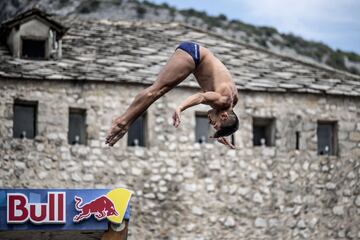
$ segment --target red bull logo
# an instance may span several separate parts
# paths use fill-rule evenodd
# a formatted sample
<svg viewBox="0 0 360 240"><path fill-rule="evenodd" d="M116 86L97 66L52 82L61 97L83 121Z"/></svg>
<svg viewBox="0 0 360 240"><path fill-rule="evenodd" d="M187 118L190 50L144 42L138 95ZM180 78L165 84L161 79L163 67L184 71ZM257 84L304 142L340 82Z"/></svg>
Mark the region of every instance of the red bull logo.
<svg viewBox="0 0 360 240"><path fill-rule="evenodd" d="M23 230L100 230L104 230L108 229L108 221L115 223L121 223L124 218L130 219L130 199L133 191L122 188L112 189L0 189L0 236L2 231ZM0 240L4 239L0 237Z"/></svg>
<svg viewBox="0 0 360 240"><path fill-rule="evenodd" d="M75 204L75 209L80 213L73 217L73 221L77 223L81 221L85 220L93 216L99 221L106 218L110 221L116 223L121 223L125 214L126 209L131 196L132 192L126 189L120 188L109 191L106 195L102 195L93 200L83 204L83 198L79 196L74 196Z"/></svg>
<svg viewBox="0 0 360 240"><path fill-rule="evenodd" d="M30 203L26 195L19 193L7 193L7 223L24 223L29 220L34 224L57 223L63 224L66 220L65 199L65 192L47 192L47 203Z"/></svg>
<svg viewBox="0 0 360 240"><path fill-rule="evenodd" d="M110 199L105 195L103 195L88 203L81 205L83 201L82 197L75 196L75 209L80 212L78 215L74 216L73 221L75 222L79 222L90 217L92 214L97 220L101 220L107 217L112 216L117 216L119 215L115 208L115 206L111 199Z"/></svg>

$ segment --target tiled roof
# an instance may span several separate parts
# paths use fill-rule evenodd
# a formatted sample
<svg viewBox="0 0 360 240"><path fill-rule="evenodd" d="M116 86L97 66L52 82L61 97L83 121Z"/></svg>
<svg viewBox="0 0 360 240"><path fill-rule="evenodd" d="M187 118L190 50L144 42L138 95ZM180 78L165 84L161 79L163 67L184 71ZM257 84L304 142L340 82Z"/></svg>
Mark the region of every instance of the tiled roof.
<svg viewBox="0 0 360 240"><path fill-rule="evenodd" d="M60 38L65 34L68 29L65 27L60 23L51 18L51 15L50 15L43 11L37 8L31 8L19 14L13 18L12 18L1 23L0 34L7 34L7 29L22 24L22 23L34 18L42 19L42 20L47 22L50 26L56 30Z"/></svg>
<svg viewBox="0 0 360 240"><path fill-rule="evenodd" d="M103 20L88 20L73 18L60 19L70 28L63 38L63 57L59 60L38 61L13 58L5 45L0 45L0 78L66 80L78 80L139 83L146 84L152 83L160 70L179 43L185 40L193 40L209 48L229 69L239 89L244 90L278 92L301 92L355 96L360 96L360 77L355 75L335 70L322 65L309 63L271 53L265 50L256 48L213 34L209 33L178 23L130 22L111 22ZM192 76L181 85L197 86Z"/></svg>

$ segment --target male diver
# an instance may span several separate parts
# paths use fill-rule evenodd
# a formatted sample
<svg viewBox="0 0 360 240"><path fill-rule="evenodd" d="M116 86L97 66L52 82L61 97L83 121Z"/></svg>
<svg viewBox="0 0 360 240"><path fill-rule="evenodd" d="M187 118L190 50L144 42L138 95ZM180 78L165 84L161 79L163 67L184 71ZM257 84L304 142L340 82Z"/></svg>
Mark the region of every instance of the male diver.
<svg viewBox="0 0 360 240"><path fill-rule="evenodd" d="M106 138L106 144L112 146L125 135L132 123L154 102L184 80L192 73L193 73L202 91L191 96L186 99L178 106L173 115L173 124L176 128L180 125L181 119L181 112L190 107L200 104L208 104L212 109L208 111L208 115L209 123L217 130L213 137L223 144L235 149L235 146L224 136L229 136L237 130L239 125L238 119L233 109L238 100L237 89L229 71L220 60L215 57L208 49L193 42L183 42L177 47L175 51L159 74L155 82L149 87L141 91L135 98L123 115L119 116L114 120Z"/></svg>

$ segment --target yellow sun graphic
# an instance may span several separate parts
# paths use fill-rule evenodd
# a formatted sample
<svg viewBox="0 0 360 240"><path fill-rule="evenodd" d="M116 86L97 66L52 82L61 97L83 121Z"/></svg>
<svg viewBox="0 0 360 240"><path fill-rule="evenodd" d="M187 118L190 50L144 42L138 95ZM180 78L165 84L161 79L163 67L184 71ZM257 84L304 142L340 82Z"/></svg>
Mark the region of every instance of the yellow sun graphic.
<svg viewBox="0 0 360 240"><path fill-rule="evenodd" d="M107 197L112 200L113 203L118 214L117 216L113 215L107 217L108 220L114 223L121 223L123 219L129 202L132 194L133 192L129 190L122 188L118 188L113 190L112 190L106 194Z"/></svg>

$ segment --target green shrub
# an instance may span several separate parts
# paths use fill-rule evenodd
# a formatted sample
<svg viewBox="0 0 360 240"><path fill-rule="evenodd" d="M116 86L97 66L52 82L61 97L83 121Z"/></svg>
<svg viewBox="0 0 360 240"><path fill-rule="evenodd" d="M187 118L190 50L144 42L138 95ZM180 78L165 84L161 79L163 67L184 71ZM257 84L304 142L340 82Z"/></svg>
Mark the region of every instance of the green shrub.
<svg viewBox="0 0 360 240"><path fill-rule="evenodd" d="M350 61L356 62L360 62L360 55L357 54L353 52L348 52L350 53L344 53Z"/></svg>
<svg viewBox="0 0 360 240"><path fill-rule="evenodd" d="M167 3L163 3L159 6L162 8L169 9L170 7Z"/></svg>
<svg viewBox="0 0 360 240"><path fill-rule="evenodd" d="M207 15L207 13L203 11L198 11L194 9L190 8L192 9L188 9L180 10L179 12L186 17L196 17L202 19L208 26L208 28L209 30L213 28L214 27L221 27L222 25L222 21L219 17L215 17Z"/></svg>
<svg viewBox="0 0 360 240"><path fill-rule="evenodd" d="M262 38L255 38L255 42L256 42L261 46L265 47L265 48L269 47L267 45L266 39Z"/></svg>
<svg viewBox="0 0 360 240"><path fill-rule="evenodd" d="M176 10L174 8L170 8L169 11L170 16L175 17Z"/></svg>
<svg viewBox="0 0 360 240"><path fill-rule="evenodd" d="M118 6L122 4L122 0L113 0L114 5L117 5Z"/></svg>
<svg viewBox="0 0 360 240"><path fill-rule="evenodd" d="M159 5L157 5L151 2L145 0L144 2L143 0L143 4L146 6L152 7L155 8L159 8Z"/></svg>
<svg viewBox="0 0 360 240"><path fill-rule="evenodd" d="M259 29L263 34L264 35L267 37L271 37L272 35L277 33L277 30L275 28L263 26L261 27L259 27Z"/></svg>
<svg viewBox="0 0 360 240"><path fill-rule="evenodd" d="M245 32L250 36L254 34L256 34L257 30L256 27L253 26L249 24L244 23L238 20L231 20L229 24L230 28L236 31L241 31Z"/></svg>
<svg viewBox="0 0 360 240"><path fill-rule="evenodd" d="M332 52L326 62L326 64L327 64L333 67L341 69L346 69L344 61L344 58L342 54L341 54L338 49L336 52Z"/></svg>
<svg viewBox="0 0 360 240"><path fill-rule="evenodd" d="M146 8L145 8L140 5L136 7L136 11L139 18L143 18L143 17L146 13L147 9L146 11Z"/></svg>
<svg viewBox="0 0 360 240"><path fill-rule="evenodd" d="M87 1L83 1L78 7L78 11L81 13L86 14L94 11L99 8L100 2L99 0L89 0Z"/></svg>
<svg viewBox="0 0 360 240"><path fill-rule="evenodd" d="M226 21L227 21L227 17L223 14L221 14L217 17L219 20Z"/></svg>

